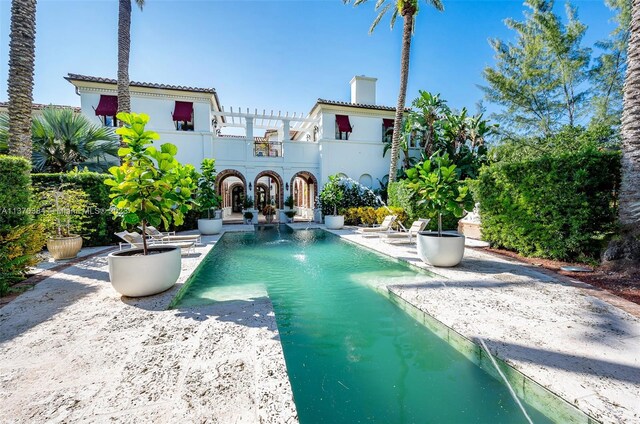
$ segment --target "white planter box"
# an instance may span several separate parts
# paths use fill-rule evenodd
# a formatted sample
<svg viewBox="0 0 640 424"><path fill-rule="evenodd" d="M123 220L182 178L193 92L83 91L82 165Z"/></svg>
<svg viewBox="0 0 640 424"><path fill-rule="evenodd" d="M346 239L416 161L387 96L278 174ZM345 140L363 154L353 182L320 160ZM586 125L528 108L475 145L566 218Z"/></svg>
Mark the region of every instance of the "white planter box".
<svg viewBox="0 0 640 424"><path fill-rule="evenodd" d="M141 254L143 249L136 249L114 252L108 255L109 273L111 284L118 293L131 297L147 296L159 293L169 289L176 283L181 271L181 251L179 247L171 246L161 247L148 247L151 252L161 252L148 255L131 256L134 254Z"/></svg>
<svg viewBox="0 0 640 424"><path fill-rule="evenodd" d="M429 231L418 232L417 241L417 249L419 257L426 263L439 267L450 267L458 265L463 258L465 246L465 236L458 234L446 233L442 233L442 237L438 237L438 233Z"/></svg>
<svg viewBox="0 0 640 424"><path fill-rule="evenodd" d="M198 219L198 230L204 235L208 235L217 234L222 231L222 227L223 219Z"/></svg>
<svg viewBox="0 0 640 424"><path fill-rule="evenodd" d="M344 224L344 216L340 215L326 215L325 218L325 225L327 229L336 230L343 228Z"/></svg>

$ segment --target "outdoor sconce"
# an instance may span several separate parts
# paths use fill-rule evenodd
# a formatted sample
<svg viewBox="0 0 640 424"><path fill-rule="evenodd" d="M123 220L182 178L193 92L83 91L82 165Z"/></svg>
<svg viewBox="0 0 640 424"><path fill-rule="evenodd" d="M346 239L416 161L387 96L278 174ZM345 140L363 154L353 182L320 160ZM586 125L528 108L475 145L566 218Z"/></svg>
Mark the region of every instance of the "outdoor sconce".
<svg viewBox="0 0 640 424"><path fill-rule="evenodd" d="M289 190L289 183L287 183L289 182L285 183L286 192L287 191Z"/></svg>
<svg viewBox="0 0 640 424"><path fill-rule="evenodd" d="M250 182L248 186L249 191L253 190L252 189L252 183Z"/></svg>

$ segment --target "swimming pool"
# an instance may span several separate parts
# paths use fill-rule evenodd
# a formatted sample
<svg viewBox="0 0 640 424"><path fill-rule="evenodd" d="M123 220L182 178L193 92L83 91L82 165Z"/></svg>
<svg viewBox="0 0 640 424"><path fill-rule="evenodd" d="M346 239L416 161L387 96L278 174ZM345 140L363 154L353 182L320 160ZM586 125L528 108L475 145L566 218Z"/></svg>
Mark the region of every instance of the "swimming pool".
<svg viewBox="0 0 640 424"><path fill-rule="evenodd" d="M301 423L504 423L527 422L522 412L511 397L507 388L372 288L376 285L394 283L419 283L430 277L427 273L343 241L338 237L321 230L293 231L285 227L266 227L252 233L226 233L203 261L175 303L176 307L182 308L230 300L269 297L273 303L288 371ZM534 423L552 422L546 416L524 404Z"/></svg>

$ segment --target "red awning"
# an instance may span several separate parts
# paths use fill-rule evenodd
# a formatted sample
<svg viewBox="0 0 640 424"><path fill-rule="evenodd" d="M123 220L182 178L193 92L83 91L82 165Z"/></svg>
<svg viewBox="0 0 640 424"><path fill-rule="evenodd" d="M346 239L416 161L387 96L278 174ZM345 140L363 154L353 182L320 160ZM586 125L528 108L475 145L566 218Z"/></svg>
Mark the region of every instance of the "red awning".
<svg viewBox="0 0 640 424"><path fill-rule="evenodd" d="M383 126L385 129L394 127L394 120L392 119L383 119Z"/></svg>
<svg viewBox="0 0 640 424"><path fill-rule="evenodd" d="M336 122L338 126L339 132L352 132L352 127L349 121L349 117L345 115L336 115Z"/></svg>
<svg viewBox="0 0 640 424"><path fill-rule="evenodd" d="M189 102L175 101L175 108L173 114L173 121L191 121L193 112L193 103Z"/></svg>
<svg viewBox="0 0 640 424"><path fill-rule="evenodd" d="M110 95L101 95L99 103L95 111L95 116L114 116L117 114L118 106L118 97Z"/></svg>

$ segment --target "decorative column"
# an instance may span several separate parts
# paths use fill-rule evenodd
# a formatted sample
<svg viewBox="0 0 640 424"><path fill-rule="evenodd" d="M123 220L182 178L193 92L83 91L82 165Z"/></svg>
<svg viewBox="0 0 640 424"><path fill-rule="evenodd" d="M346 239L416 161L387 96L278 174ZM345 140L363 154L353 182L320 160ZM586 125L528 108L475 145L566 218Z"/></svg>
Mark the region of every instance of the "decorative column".
<svg viewBox="0 0 640 424"><path fill-rule="evenodd" d="M254 135L253 117L245 117L246 131L247 144L246 155L246 160L255 155Z"/></svg>

